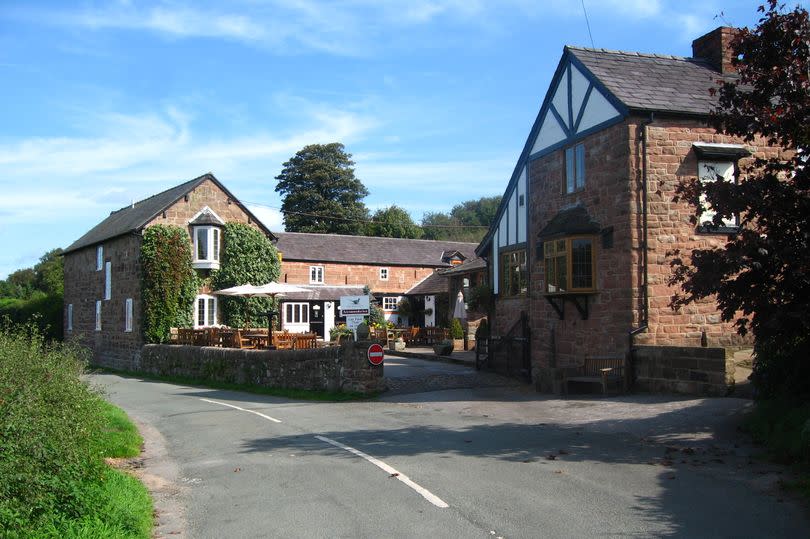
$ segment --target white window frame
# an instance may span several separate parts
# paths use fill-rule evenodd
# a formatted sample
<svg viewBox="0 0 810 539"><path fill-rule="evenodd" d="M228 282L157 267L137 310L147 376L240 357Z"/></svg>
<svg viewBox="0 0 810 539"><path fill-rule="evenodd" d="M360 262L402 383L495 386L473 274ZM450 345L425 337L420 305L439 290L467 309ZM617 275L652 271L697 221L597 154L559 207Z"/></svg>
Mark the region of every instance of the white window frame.
<svg viewBox="0 0 810 539"><path fill-rule="evenodd" d="M379 271L379 279L383 281L387 281L389 278L389 268L385 267L386 268L380 268Z"/></svg>
<svg viewBox="0 0 810 539"><path fill-rule="evenodd" d="M719 175L725 182L735 182L735 162L730 160L698 160L698 179L703 184L717 181ZM737 215L730 218L724 218L722 226L719 229L710 227L704 224L712 221L716 213L706 199L706 195L701 192L700 199L700 203L704 210L700 215L698 221L699 228L706 232L725 232L729 229L736 229L739 225Z"/></svg>
<svg viewBox="0 0 810 539"><path fill-rule="evenodd" d="M579 143L565 149L564 153L565 165L565 175L564 190L566 194L574 193L583 190L586 184L585 169L585 148L584 143Z"/></svg>
<svg viewBox="0 0 810 539"><path fill-rule="evenodd" d="M69 331L73 331L73 305L72 303L67 305L66 326L66 330Z"/></svg>
<svg viewBox="0 0 810 539"><path fill-rule="evenodd" d="M102 331L102 300L96 300L95 307L95 331Z"/></svg>
<svg viewBox="0 0 810 539"><path fill-rule="evenodd" d="M283 312L283 323L285 326L292 325L309 324L309 308L310 306L308 302L285 302Z"/></svg>
<svg viewBox="0 0 810 539"><path fill-rule="evenodd" d="M105 281L104 300L111 300L111 261L106 261L104 265L105 275Z"/></svg>
<svg viewBox="0 0 810 539"><path fill-rule="evenodd" d="M100 271L103 269L104 259L103 249L103 245L98 245L96 253L96 271Z"/></svg>
<svg viewBox="0 0 810 539"><path fill-rule="evenodd" d="M382 307L384 311L394 312L398 312L398 303L399 297L384 296L382 299Z"/></svg>
<svg viewBox="0 0 810 539"><path fill-rule="evenodd" d="M323 284L325 281L325 275L324 266L309 266L309 284Z"/></svg>
<svg viewBox="0 0 810 539"><path fill-rule="evenodd" d="M124 332L133 332L133 298L126 298L125 303L125 323Z"/></svg>
<svg viewBox="0 0 810 539"><path fill-rule="evenodd" d="M193 319L195 328L200 328L209 327L217 325L218 315L218 306L217 297L212 295L203 294L195 296L194 307ZM204 301L202 316L202 320L200 317L200 301Z"/></svg>
<svg viewBox="0 0 810 539"><path fill-rule="evenodd" d="M193 241L193 256L192 263L195 268L204 269L219 269L220 265L221 245L222 237L220 227L209 225L192 227ZM206 253L204 258L199 258L199 241L201 233L204 234L206 245Z"/></svg>

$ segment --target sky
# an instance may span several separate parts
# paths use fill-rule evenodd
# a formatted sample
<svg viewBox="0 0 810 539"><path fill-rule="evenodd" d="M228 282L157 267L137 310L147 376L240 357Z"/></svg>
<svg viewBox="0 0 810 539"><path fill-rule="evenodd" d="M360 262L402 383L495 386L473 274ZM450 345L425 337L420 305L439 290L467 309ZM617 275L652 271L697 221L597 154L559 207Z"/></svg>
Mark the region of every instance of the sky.
<svg viewBox="0 0 810 539"><path fill-rule="evenodd" d="M355 174L371 192L364 202L372 210L395 204L405 208L417 222L425 212L446 212L462 201L503 194L565 45L690 56L692 40L721 25L754 26L762 0L367 0L324 1L306 0L26 1L0 0L0 280L19 268L31 267L48 250L69 245L115 210L210 171L274 231L283 230L275 179L285 162L307 144L342 142L355 161Z"/></svg>

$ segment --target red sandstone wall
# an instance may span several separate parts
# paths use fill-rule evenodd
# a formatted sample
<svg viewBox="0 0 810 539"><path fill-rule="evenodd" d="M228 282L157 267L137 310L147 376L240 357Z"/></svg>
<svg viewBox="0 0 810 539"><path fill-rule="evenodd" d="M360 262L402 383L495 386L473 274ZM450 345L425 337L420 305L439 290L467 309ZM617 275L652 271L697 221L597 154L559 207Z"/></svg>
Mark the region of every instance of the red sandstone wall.
<svg viewBox="0 0 810 539"><path fill-rule="evenodd" d="M289 261L282 259L280 281L292 284L310 284L310 266L324 266L324 285L368 285L374 293L391 294L395 293L400 294L406 291L432 273L434 269L415 266L394 266L327 263ZM382 266L388 268L388 280L379 280L379 270Z"/></svg>

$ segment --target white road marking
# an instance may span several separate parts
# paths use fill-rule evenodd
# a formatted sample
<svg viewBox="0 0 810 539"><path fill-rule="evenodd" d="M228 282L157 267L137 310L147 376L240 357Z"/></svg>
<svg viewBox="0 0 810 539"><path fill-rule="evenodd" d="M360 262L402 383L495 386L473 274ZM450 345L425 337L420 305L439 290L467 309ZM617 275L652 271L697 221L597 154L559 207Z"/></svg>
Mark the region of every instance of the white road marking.
<svg viewBox="0 0 810 539"><path fill-rule="evenodd" d="M276 423L282 423L282 421L259 412L252 410L246 409L241 407L218 401L211 400L203 398L200 398L202 401L214 404L218 404L238 410L250 413Z"/></svg>
<svg viewBox="0 0 810 539"><path fill-rule="evenodd" d="M431 503L440 508L447 508L450 506L441 499L430 492L413 481L405 475L383 462L361 451L326 437L322 436L315 436L315 438L349 452L366 460L388 473L414 490Z"/></svg>

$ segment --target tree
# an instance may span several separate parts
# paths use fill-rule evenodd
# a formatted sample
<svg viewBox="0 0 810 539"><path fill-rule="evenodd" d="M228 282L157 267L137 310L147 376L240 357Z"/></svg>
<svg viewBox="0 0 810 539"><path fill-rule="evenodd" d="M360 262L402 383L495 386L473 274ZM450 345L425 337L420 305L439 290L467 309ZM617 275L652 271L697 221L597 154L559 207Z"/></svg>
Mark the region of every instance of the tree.
<svg viewBox="0 0 810 539"><path fill-rule="evenodd" d="M369 236L418 239L422 237L423 233L421 228L411 218L407 211L400 207L393 205L391 207L378 209L372 216L371 221L366 228L365 235Z"/></svg>
<svg viewBox="0 0 810 539"><path fill-rule="evenodd" d="M723 219L739 215L740 229L730 237L724 247L693 250L689 261L676 254L670 284L680 285L683 291L673 297L671 304L675 308L715 296L724 321L734 320L738 332L744 335L750 330L754 336L757 361L755 381L764 396L772 395L781 388L795 397L810 398L810 353L810 224L810 171L806 167L810 145L810 29L807 10L799 7L786 13L776 0L770 0L758 9L763 13L755 29L741 29L731 43L739 80L724 83L719 87L719 104L710 121L718 131L743 138L747 142L762 146L762 140L783 150L777 154L757 158L742 168L737 183L716 181L702 184L695 179L682 183L678 189L678 196L689 201L695 206L694 223L702 210L701 195L715 212L714 225L719 227Z"/></svg>
<svg viewBox="0 0 810 539"><path fill-rule="evenodd" d="M368 211L361 200L369 193L360 180L355 177L351 154L346 153L342 143L307 145L284 164L281 173L276 177L277 183L275 191L283 197L281 210L284 215L285 229L290 232L332 233L353 235L362 233L364 221L368 219Z"/></svg>
<svg viewBox="0 0 810 539"><path fill-rule="evenodd" d="M424 239L477 242L481 240L494 219L501 201L501 196L492 196L463 202L454 206L449 214L438 212L429 212L424 215L421 223L424 230Z"/></svg>

